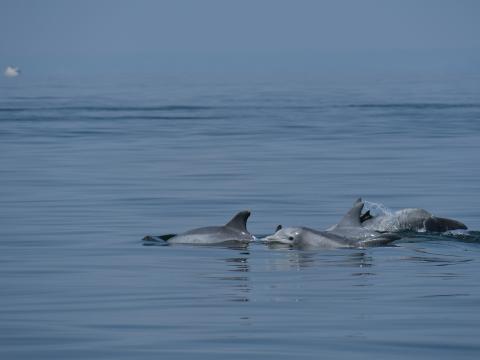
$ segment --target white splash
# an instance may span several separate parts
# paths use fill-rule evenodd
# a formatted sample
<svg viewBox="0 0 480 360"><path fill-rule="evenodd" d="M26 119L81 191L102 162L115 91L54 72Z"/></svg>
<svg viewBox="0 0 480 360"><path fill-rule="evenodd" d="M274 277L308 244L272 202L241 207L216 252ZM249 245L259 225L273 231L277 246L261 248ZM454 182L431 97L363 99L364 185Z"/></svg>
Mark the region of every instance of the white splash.
<svg viewBox="0 0 480 360"><path fill-rule="evenodd" d="M20 70L18 67L8 66L7 66L4 72L4 75L7 77L16 77L20 74Z"/></svg>
<svg viewBox="0 0 480 360"><path fill-rule="evenodd" d="M381 215L393 215L394 211L391 210L384 205L380 203L371 202L365 200L364 202L365 206L365 210L370 210L372 214L372 215L376 216Z"/></svg>
<svg viewBox="0 0 480 360"><path fill-rule="evenodd" d="M400 231L401 229L398 212L393 211L382 204L368 201L365 201L365 210L369 210L374 217L370 222L364 223L364 227L370 229L381 231Z"/></svg>

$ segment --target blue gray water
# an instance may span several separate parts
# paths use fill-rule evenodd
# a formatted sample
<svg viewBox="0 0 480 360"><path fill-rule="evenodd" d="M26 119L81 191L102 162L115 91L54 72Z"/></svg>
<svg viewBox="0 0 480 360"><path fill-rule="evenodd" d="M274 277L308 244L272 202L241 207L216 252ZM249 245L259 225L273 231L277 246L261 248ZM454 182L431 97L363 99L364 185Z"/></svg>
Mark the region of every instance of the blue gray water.
<svg viewBox="0 0 480 360"><path fill-rule="evenodd" d="M142 245L143 235L179 232L198 226L223 224L238 210L250 209L249 231L258 235L271 233L278 224L307 226L322 229L336 222L358 196L394 209L417 206L464 222L473 230L480 230L480 76L456 73L451 74L410 74L394 77L385 74L351 77L279 77L265 80L173 77L64 78L32 79L27 76L0 81L0 358L5 359L262 359L374 358L471 359L480 355L480 234L475 231L461 236L420 235L407 237L395 246L355 250L307 251L268 248L260 243L244 248Z"/></svg>

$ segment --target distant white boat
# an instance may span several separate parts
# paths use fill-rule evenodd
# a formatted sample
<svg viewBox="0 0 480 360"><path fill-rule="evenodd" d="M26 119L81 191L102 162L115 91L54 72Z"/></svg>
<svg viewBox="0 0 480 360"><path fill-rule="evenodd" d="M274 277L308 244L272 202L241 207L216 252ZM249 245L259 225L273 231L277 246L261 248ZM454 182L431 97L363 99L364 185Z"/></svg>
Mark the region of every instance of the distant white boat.
<svg viewBox="0 0 480 360"><path fill-rule="evenodd" d="M20 74L20 70L18 67L8 66L7 66L4 72L4 75L7 77L15 77L19 75Z"/></svg>

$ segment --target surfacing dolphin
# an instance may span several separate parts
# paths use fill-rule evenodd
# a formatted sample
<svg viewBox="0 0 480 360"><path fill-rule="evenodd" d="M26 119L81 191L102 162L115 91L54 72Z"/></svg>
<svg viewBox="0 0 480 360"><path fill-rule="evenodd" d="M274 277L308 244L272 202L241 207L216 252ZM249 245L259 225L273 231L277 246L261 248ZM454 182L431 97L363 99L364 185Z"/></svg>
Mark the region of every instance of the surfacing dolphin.
<svg viewBox="0 0 480 360"><path fill-rule="evenodd" d="M305 227L288 227L286 228L281 228L275 232L275 233L264 238L263 241L270 244L285 244L295 248L308 249L324 249L347 248L361 248L385 245L390 243L400 238L400 237L393 234L379 234L368 239L359 240L346 238L327 231L321 231Z"/></svg>
<svg viewBox="0 0 480 360"><path fill-rule="evenodd" d="M250 211L241 211L234 216L228 223L222 226L212 226L193 229L180 234L169 234L156 237L148 235L144 237L143 241L158 241L157 239L163 240L170 244L197 244L202 245L213 244L238 243L247 244L255 239L253 235L249 233L246 227L247 220L251 214Z"/></svg>
<svg viewBox="0 0 480 360"><path fill-rule="evenodd" d="M267 243L280 243L299 248L322 248L326 249L341 248L358 248L385 245L401 238L398 235L390 233L382 233L372 230L365 229L361 225L360 218L364 203L359 199L337 225L326 231L321 231L305 227L292 227L282 228L281 224L277 228L275 233L264 238L263 241Z"/></svg>
<svg viewBox="0 0 480 360"><path fill-rule="evenodd" d="M459 221L451 219L438 217L423 209L417 208L405 208L407 209L398 210L391 214L381 214L373 217L368 210L365 214L362 214L360 219L364 228L372 230L397 232L400 231L415 231L442 232L460 229L466 230L467 226Z"/></svg>
<svg viewBox="0 0 480 360"><path fill-rule="evenodd" d="M362 211L365 205L361 198L358 198L354 203L352 207L343 217L339 223L326 230L327 232L358 241L365 241L371 239L386 238L390 239L395 238L396 241L400 237L385 231L378 231L375 229L369 229L364 227L361 221L362 215Z"/></svg>

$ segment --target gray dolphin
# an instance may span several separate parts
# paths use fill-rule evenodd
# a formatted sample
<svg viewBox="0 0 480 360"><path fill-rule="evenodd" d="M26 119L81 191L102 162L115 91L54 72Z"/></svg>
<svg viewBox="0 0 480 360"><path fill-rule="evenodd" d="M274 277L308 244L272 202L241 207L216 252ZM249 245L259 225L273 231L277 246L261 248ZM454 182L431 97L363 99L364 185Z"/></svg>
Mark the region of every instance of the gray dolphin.
<svg viewBox="0 0 480 360"><path fill-rule="evenodd" d="M369 211L366 213L361 215L362 226L367 229L381 231L417 231L444 232L450 230L462 229L466 230L467 226L459 221L451 219L438 217L423 209L417 208L405 208L407 209L398 210L391 214L383 214L376 216L372 216Z"/></svg>
<svg viewBox="0 0 480 360"><path fill-rule="evenodd" d="M388 233L385 231L379 232L378 230L374 229L365 228L361 222L362 212L365 204L360 197L354 203L352 207L343 217L339 223L327 229L327 232L358 241L367 240L380 237L398 239L399 237Z"/></svg>
<svg viewBox="0 0 480 360"><path fill-rule="evenodd" d="M222 226L212 226L193 229L180 234L172 234L155 237L149 236L144 237L143 241L158 241L154 238L158 238L165 241L170 244L214 244L231 243L229 242L247 244L255 239L253 235L249 233L246 227L247 220L251 214L250 211L241 211L234 216L228 223Z"/></svg>
<svg viewBox="0 0 480 360"><path fill-rule="evenodd" d="M328 249L337 248L360 248L374 246L385 245L401 238L398 235L390 233L381 233L376 231L363 228L360 221L361 212L365 204L359 198L352 208L347 213L338 224L326 231L321 231L305 227L292 227L282 228L279 224L275 233L264 238L263 241L269 243L281 243L300 248L324 248Z"/></svg>

